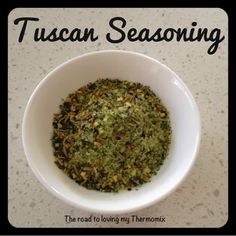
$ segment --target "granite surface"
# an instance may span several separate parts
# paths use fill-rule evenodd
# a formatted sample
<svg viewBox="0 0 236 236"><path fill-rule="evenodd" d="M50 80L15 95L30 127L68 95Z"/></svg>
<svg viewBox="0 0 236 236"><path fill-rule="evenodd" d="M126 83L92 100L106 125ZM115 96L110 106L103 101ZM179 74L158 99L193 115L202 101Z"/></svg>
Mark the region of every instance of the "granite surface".
<svg viewBox="0 0 236 236"><path fill-rule="evenodd" d="M92 9L21 9L17 8L11 12L8 20L9 52L8 103L9 107L8 122L9 159L8 180L8 217L11 224L16 227L221 227L227 222L228 216L228 128L228 28L228 16L222 9L154 9ZM159 216L165 217L165 222L160 223L146 222L141 223L135 222L129 224L112 222L91 223L87 222L65 223L65 215L70 215L74 217L90 216L90 213L71 207L49 193L38 181L28 165L23 149L21 136L22 122L23 115L28 99L38 83L54 68L67 60L84 53L104 49L119 49L139 52L157 59L171 68L179 75L189 88L197 102L201 114L202 128L202 138L198 158L189 176L179 188L164 200L148 208L123 216L129 216L133 215L154 217ZM127 28L135 27L140 29L145 26L154 31L158 27L189 27L194 20L201 26L211 29L217 27L221 29L226 38L220 45L215 55L206 54L211 42L130 42L126 40L119 44L110 44L104 36L110 29L108 23L113 16L123 16L127 21ZM65 27L74 28L94 27L99 35L99 40L95 42L34 42L32 36L36 27L44 27L48 29ZM26 34L22 43L17 43L21 27L13 23L15 19L23 16L40 17L40 22L30 22L27 26Z"/></svg>

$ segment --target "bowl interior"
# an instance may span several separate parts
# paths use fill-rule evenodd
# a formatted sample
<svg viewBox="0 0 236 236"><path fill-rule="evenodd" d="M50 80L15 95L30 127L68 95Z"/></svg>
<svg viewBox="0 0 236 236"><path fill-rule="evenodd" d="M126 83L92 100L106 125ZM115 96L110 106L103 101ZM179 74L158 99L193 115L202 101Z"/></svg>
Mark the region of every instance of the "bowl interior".
<svg viewBox="0 0 236 236"><path fill-rule="evenodd" d="M31 167L38 178L48 189L62 199L75 206L81 207L88 210L100 212L115 213L125 212L135 210L143 207L163 198L168 193L172 191L183 179L189 170L195 158L198 147L200 135L200 126L198 110L194 101L188 90L175 73L174 73L165 66L153 59L139 54L127 52L113 51L106 51L84 55L69 61L50 73L38 86L32 95L25 112L23 123L23 143L27 158ZM53 114L59 111L59 105L66 96L80 87L90 82L94 81L99 78L115 78L137 82L150 86L152 90L158 94L169 111L173 135L170 152L162 167L156 176L152 178L152 181L140 187L138 191L134 190L130 191L123 191L117 194L111 193L104 193L86 189L81 187L63 173L54 163L53 151L51 144Z"/></svg>

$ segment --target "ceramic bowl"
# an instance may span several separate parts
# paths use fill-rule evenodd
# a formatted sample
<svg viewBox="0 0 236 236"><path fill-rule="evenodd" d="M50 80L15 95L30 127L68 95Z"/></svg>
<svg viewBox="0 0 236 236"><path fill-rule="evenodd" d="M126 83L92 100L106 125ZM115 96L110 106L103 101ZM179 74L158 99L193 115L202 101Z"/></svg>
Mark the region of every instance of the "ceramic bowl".
<svg viewBox="0 0 236 236"><path fill-rule="evenodd" d="M149 57L138 53L126 51L112 50L107 50L85 54L72 59L60 65L46 76L39 84L34 91L30 98L25 111L22 125L23 145L28 162L38 180L53 194L65 202L79 208L92 212L113 214L117 214L135 211L158 202L176 189L185 178L189 172L196 158L200 141L200 118L198 109L193 97L189 90L180 78L170 69L155 59ZM55 165L51 140L53 129L52 124L53 114L59 112L59 106L64 98L70 93L87 84L94 81L99 78L116 78L140 83L150 86L153 91L159 95L170 114L171 123L173 135L169 154L157 175L152 178L150 182L143 185L137 190L127 191L122 191L118 193L106 193L93 190L88 190L84 187L80 186L67 176Z"/></svg>

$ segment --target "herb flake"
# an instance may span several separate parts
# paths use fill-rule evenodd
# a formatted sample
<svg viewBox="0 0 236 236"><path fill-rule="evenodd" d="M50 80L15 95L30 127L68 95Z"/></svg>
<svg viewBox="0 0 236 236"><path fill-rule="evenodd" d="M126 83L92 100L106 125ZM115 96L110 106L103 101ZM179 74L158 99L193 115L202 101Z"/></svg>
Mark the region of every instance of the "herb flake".
<svg viewBox="0 0 236 236"><path fill-rule="evenodd" d="M53 122L53 131L52 142L56 164L67 175L79 184L89 189L107 192L117 192L125 189L129 190L150 181L152 176L156 174L160 168L168 154L171 138L171 130L169 114L159 98L150 88L139 83L117 80L119 79L98 79L98 80L85 86L80 88L73 93L69 94L60 106L60 112L54 115Z"/></svg>

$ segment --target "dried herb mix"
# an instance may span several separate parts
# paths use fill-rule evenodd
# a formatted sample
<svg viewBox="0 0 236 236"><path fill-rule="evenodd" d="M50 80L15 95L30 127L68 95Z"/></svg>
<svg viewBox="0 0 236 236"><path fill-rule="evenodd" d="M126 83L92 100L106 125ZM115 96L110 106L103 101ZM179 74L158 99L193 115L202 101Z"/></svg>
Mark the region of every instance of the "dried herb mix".
<svg viewBox="0 0 236 236"><path fill-rule="evenodd" d="M53 132L52 143L54 150L55 162L60 169L67 175L81 185L89 189L93 189L108 192L117 192L123 189L130 189L134 187L150 181L151 177L157 173L168 153L169 146L171 141L171 127L168 112L161 102L160 98L146 86L139 83L135 83L116 79L101 79L82 87L67 97L60 106L60 112L54 115L53 124L54 130Z"/></svg>

